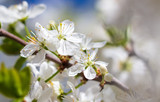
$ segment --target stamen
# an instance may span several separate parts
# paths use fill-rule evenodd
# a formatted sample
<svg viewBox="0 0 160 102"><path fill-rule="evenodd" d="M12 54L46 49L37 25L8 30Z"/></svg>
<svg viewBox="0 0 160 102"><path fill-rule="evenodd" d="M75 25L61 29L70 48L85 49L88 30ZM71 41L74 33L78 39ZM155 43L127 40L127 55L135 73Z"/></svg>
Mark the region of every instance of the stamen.
<svg viewBox="0 0 160 102"><path fill-rule="evenodd" d="M62 23L60 23L60 34L62 34Z"/></svg>

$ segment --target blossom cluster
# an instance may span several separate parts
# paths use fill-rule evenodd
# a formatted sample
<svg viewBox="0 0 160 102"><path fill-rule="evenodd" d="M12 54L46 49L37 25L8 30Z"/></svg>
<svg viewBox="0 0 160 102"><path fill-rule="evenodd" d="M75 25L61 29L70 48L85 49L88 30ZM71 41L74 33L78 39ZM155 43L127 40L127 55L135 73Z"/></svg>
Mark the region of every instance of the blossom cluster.
<svg viewBox="0 0 160 102"><path fill-rule="evenodd" d="M98 48L99 48L103 47L106 43L106 41L100 42L93 42L92 43L91 38L87 38L85 35L80 33L74 32L74 24L72 21L68 20L63 20L58 26L55 24L50 24L52 29L51 30L43 27L43 26L38 23L35 24L35 33L31 32L32 34L28 35L27 37L29 40L28 44L21 50L21 56L24 57L30 57L30 63L28 63L28 66L30 66L34 75L35 80L31 93L35 93L33 95L31 94L32 99L41 100L42 100L41 97L44 97L43 92L46 96L47 93L48 98L46 97L44 98L48 100L54 96L55 98L55 96L51 90L55 90L56 95L57 94L57 97L62 94L63 94L63 89L61 89L61 87L60 80L64 78L51 79L47 80L55 73L62 69L60 69L56 68L56 66L45 61L45 58L46 54L52 55L53 54L62 61L67 60L73 65L64 71L66 71L66 75L65 77L75 76L82 72L87 80L95 79L98 74L103 73L104 75L108 73L106 66L108 65L108 64L102 61L95 61L97 52L98 52ZM43 87L47 87L45 89L41 88ZM41 66L38 68L37 70L37 66ZM37 53L34 55L35 51ZM39 94L36 96L34 95Z"/></svg>
<svg viewBox="0 0 160 102"><path fill-rule="evenodd" d="M33 74L32 83L29 94L25 97L25 101L30 102L46 102L69 101L84 101L86 100L91 101L86 98L77 96L77 88L86 83L87 80L92 80L99 76L103 76L102 82L107 81L111 81L112 76L108 72L107 67L108 63L101 61L96 61L96 55L98 51L98 48L101 48L106 45L106 41L98 42L93 42L91 38L87 37L85 34L79 33L75 31L74 23L69 20L65 20L57 24L53 21L50 21L48 27L43 27L38 21L35 25L35 31L31 31L27 34L26 38L28 39L27 45L19 52L21 56L28 59L27 65L31 70ZM12 23L20 21L24 24L27 19L35 17L40 14L46 9L45 5L40 4L28 10L28 3L25 1L23 1L22 4L15 5L8 8L4 7L5 6L0 6L0 14L1 12L0 19L2 25L6 23ZM53 57L61 62L61 65L57 65L56 63L46 60L46 54ZM72 90L68 91L68 88ZM65 65L67 64L70 65L70 66ZM79 84L76 86L77 82ZM72 95L70 94L72 91Z"/></svg>

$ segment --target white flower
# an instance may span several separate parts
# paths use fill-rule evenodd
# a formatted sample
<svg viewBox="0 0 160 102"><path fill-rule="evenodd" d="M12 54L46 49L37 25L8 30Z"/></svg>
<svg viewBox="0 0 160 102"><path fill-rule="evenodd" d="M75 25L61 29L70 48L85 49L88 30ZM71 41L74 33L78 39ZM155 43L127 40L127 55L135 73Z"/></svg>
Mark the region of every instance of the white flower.
<svg viewBox="0 0 160 102"><path fill-rule="evenodd" d="M36 17L37 16L43 12L45 10L46 6L42 4L37 5L30 9L28 9L28 3L25 1L23 1L22 4L15 5L11 6L8 8L4 7L6 6L0 5L0 15L1 13L0 18L0 22L3 23L11 23L19 19L32 18Z"/></svg>
<svg viewBox="0 0 160 102"><path fill-rule="evenodd" d="M98 69L96 69L96 65L103 66L107 66L108 64L104 62L100 61L94 61L96 54L98 50L99 49L97 49L93 50L91 53L87 53L87 55L84 53L79 53L73 57L76 59L74 60L78 62L77 63L69 68L69 76L73 76L77 75L77 74L82 72L83 70L84 72L84 74L87 79L94 79L96 76L96 71L94 71Z"/></svg>
<svg viewBox="0 0 160 102"><path fill-rule="evenodd" d="M128 53L121 47L110 47L112 48L107 48L102 51L103 54L105 58L109 60L110 58L112 61L112 63L110 64L112 68L111 67L111 71L114 73L116 73L120 72L122 68L121 67L121 63L125 62L126 61L128 57Z"/></svg>
<svg viewBox="0 0 160 102"><path fill-rule="evenodd" d="M28 102L32 102L30 101L36 100L38 102L49 102L50 99L53 91L51 87L50 89L47 84L43 82L36 81L31 87L30 94L29 95L25 97L25 101Z"/></svg>
<svg viewBox="0 0 160 102"><path fill-rule="evenodd" d="M72 94L69 95L64 97L64 101L67 102L100 102L98 99L100 98L96 97L100 94L99 93L100 88L98 84L96 83L93 84L93 82L91 86L90 84L85 91L86 92L80 92L80 90L75 88L75 85L68 81L67 83L68 85L71 89L72 90Z"/></svg>
<svg viewBox="0 0 160 102"><path fill-rule="evenodd" d="M45 58L46 52L44 48L44 47L48 47L46 48L53 50L51 51L55 50L55 46L51 39L50 38L52 31L49 31L41 26L39 23L36 23L35 25L36 35L33 33L32 32L33 36L29 35L28 38L30 42L20 51L21 55L20 53L21 56L26 58L27 57L31 56L35 51L39 51L38 52L34 58L32 59L32 63L41 63Z"/></svg>
<svg viewBox="0 0 160 102"><path fill-rule="evenodd" d="M99 48L103 47L106 43L106 41L100 42L91 42L92 39L90 38L84 37L82 43L80 43L80 46L82 50L90 50L92 48Z"/></svg>
<svg viewBox="0 0 160 102"><path fill-rule="evenodd" d="M77 44L82 42L83 35L84 36L83 34L76 33L72 32L74 31L74 23L68 20L64 20L66 21L61 22L59 25L57 30L53 30L54 34L53 38L54 38L55 41L57 41L57 46L58 44L57 49L58 53L62 55L73 55L76 51L77 50L79 45Z"/></svg>
<svg viewBox="0 0 160 102"><path fill-rule="evenodd" d="M48 85L53 89L55 95L58 96L63 92L62 87L61 89L61 85L59 81L49 81Z"/></svg>
<svg viewBox="0 0 160 102"><path fill-rule="evenodd" d="M44 62L40 65L39 69L37 68L36 67L34 64L28 63L27 66L29 66L31 69L36 79L40 78L41 79L46 80L47 79L57 71L57 69L53 66L51 62L50 63Z"/></svg>

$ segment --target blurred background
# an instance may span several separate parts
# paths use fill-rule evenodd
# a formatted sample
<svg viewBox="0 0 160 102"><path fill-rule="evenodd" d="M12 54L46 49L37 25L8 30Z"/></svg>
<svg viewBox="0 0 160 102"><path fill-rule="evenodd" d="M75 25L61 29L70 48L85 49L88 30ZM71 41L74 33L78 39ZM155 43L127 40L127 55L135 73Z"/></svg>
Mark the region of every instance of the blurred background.
<svg viewBox="0 0 160 102"><path fill-rule="evenodd" d="M106 29L110 27L116 27L116 29L125 30L129 25L130 31L128 35L129 39L134 42L134 50L138 56L129 57L128 58L129 54L124 47L120 46L107 46L99 51L99 58L109 63L108 70L124 83L137 92L139 96L141 96L145 99L151 99L147 101L154 102L159 102L160 100L158 97L160 90L159 76L160 70L159 66L160 56L159 50L160 50L160 16L160 0L27 0L29 7L42 3L48 6L47 7L46 11L41 15L33 19L28 19L27 24L30 30L34 29L35 22L38 22L46 27L50 20L54 20L58 22L57 23L65 19L69 19L75 22L75 31L83 33L93 38L94 41L102 41L104 40L111 41L110 36L106 33ZM11 66L15 63L15 59L19 56L14 56L3 54L5 53L0 52L0 62L5 62L7 66ZM0 0L0 4L7 6L20 3L23 1L19 0ZM126 60L132 63L132 69L128 70L121 68L122 64ZM122 100L122 102L135 102L134 100L128 101L130 98L125 99L127 100ZM108 102L115 102L113 99ZM0 99L5 98L1 96ZM141 100L136 102L142 102ZM130 41L128 45L130 46Z"/></svg>

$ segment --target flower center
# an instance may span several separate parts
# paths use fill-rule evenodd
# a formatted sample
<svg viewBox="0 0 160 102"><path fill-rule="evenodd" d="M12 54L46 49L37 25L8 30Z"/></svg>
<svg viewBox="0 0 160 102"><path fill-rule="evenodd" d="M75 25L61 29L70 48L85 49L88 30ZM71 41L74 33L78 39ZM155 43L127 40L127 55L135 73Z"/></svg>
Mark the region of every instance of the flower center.
<svg viewBox="0 0 160 102"><path fill-rule="evenodd" d="M93 62L92 61L88 61L84 64L87 66L92 66Z"/></svg>
<svg viewBox="0 0 160 102"><path fill-rule="evenodd" d="M65 39L64 35L63 34L59 34L57 37L59 40L64 39Z"/></svg>

